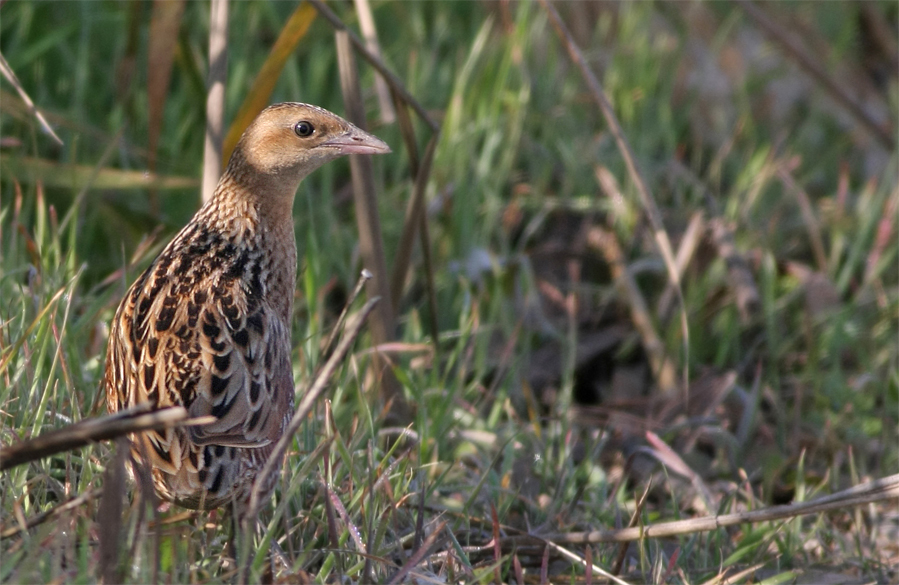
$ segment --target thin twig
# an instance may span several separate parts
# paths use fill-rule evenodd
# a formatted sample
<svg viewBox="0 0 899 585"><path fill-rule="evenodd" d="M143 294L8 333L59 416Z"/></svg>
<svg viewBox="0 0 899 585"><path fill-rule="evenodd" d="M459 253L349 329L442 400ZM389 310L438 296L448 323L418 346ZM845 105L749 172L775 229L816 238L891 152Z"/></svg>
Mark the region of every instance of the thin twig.
<svg viewBox="0 0 899 585"><path fill-rule="evenodd" d="M374 172L371 156L350 155L354 199L360 243L360 251L365 267L373 273L369 290L384 298L377 312L378 317L372 328L376 343L383 343L393 339L393 311L382 238L375 186ZM335 35L342 92L344 97L346 115L350 121L362 129L366 130L365 113L353 52L346 31L337 31Z"/></svg>
<svg viewBox="0 0 899 585"><path fill-rule="evenodd" d="M439 336L438 311L436 297L436 289L434 268L431 254L428 216L427 212L420 215L421 226L419 230L420 242L422 253L422 261L425 272L429 313L429 319L430 331L435 351L435 362L439 360Z"/></svg>
<svg viewBox="0 0 899 585"><path fill-rule="evenodd" d="M727 574L733 567L726 568L718 575L702 584L703 585L717 585L738 583L747 578L760 569L765 566L766 563L759 563L729 575Z"/></svg>
<svg viewBox="0 0 899 585"><path fill-rule="evenodd" d="M683 459L679 454L666 443L655 433L651 431L646 431L645 436L650 447L638 449L644 453L648 453L665 466L669 472L676 473L690 480L694 488L700 496L698 504L694 504L697 508L701 506L703 513L710 514L714 509L712 493L699 474L694 471Z"/></svg>
<svg viewBox="0 0 899 585"><path fill-rule="evenodd" d="M418 175L419 159L417 140L411 116L409 112L409 107L399 93L392 89L391 94L396 109L397 121L399 129L409 157L409 164L412 177ZM439 135L439 130L431 133L436 136Z"/></svg>

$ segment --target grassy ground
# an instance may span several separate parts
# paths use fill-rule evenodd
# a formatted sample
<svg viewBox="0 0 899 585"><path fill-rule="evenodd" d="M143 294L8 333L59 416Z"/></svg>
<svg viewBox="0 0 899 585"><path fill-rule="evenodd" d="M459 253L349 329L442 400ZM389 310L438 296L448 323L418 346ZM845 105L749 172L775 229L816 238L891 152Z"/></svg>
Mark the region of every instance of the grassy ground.
<svg viewBox="0 0 899 585"><path fill-rule="evenodd" d="M295 439L275 501L262 516L266 538L243 551L255 582L263 574L270 542L277 542L295 579L382 581L408 568L421 581L602 581L590 563L632 582L702 583L749 568L741 582L895 582L899 577L896 502L634 544L492 547L496 536L561 534L626 526L636 508L642 524L798 502L892 473L899 467L899 362L897 358L899 161L894 151L768 36L746 10L729 3L560 3L560 11L610 98L676 248L683 251L682 306L673 293L650 226L608 127L538 3L384 2L373 5L385 60L442 126L428 190L428 213L438 306L439 350L432 348L420 252L399 306L399 342L388 355L414 412L411 440L393 443L368 377L370 340L363 337L318 409ZM147 82L150 4L6 2L0 10L0 51L66 144L55 147L5 84L0 99L0 438L5 444L105 412L100 386L108 322L126 287L197 208L203 137L208 4L187 2L160 127L149 126ZM300 260L294 331L296 380L307 379L360 269L346 161L323 168L301 186L294 211ZM800 38L808 54L895 140L899 97L895 61L896 4L790 2L761 5L767 15ZM221 559L228 537L220 515L148 508L138 497L125 508L116 556L120 578L129 582L221 582L234 578ZM7 582L95 582L108 520L95 498L0 543L0 580ZM0 474L0 515L3 531L103 484L113 445L98 444ZM232 118L294 5L290 3L232 2L226 120ZM270 101L305 101L343 112L331 27L319 17L289 60ZM362 66L372 131L394 146L395 155L375 159L386 250L396 248L412 183L397 124L379 124L371 69ZM653 359L661 352L690 391L663 389ZM160 131L155 185L146 188L147 137ZM616 277L615 253L633 285ZM333 8L356 26L349 4ZM646 330L658 334L658 349L649 345Z"/></svg>

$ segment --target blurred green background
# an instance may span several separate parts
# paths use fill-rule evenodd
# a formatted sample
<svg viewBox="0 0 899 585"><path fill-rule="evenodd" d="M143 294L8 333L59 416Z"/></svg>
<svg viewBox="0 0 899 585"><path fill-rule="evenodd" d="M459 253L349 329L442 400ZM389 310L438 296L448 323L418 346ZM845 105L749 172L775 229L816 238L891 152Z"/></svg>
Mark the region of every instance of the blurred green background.
<svg viewBox="0 0 899 585"><path fill-rule="evenodd" d="M399 495L427 493L429 520L451 509L469 529L498 509L501 523L560 531L606 528L633 509L635 494L655 477L648 522L704 513L691 497L697 484L662 472L644 433L651 430L679 454L713 496L711 512L786 502L893 473L898 465L899 167L895 149L897 114L897 5L893 2L762 2L755 8L787 32L787 42L770 34L746 4L718 2L559 2L557 7L612 104L677 251L684 250L683 307L666 290L669 281L644 210L610 130L538 2L372 2L383 58L442 130L426 194L440 333L439 352L429 349L425 275L419 248L400 303L395 371L414 410L418 449L398 464L387 447L371 456L400 466L390 480ZM0 4L0 50L25 90L65 143L60 147L42 132L9 83L0 84L0 427L4 443L104 412L99 389L109 319L125 288L197 209L204 137L209 3L186 1L174 35L171 74L158 125L151 127L148 86L153 54L150 23L160 2L31 2L8 0ZM812 565L874 581L895 579L895 522L884 507L807 522L681 541L677 563L695 581L757 562L777 574ZM303 181L294 210L301 267L294 331L297 381L313 370L319 349L360 269L347 161L337 161ZM297 3L251 1L230 3L225 123L230 124ZM108 449L98 445L75 455L38 462L2 478L2 523L7 527L19 509L33 514L98 483ZM319 16L288 59L269 102L304 101L344 113L332 27ZM374 159L388 262L398 242L413 179L399 129L378 107L373 69L359 61L371 131L392 145L395 154ZM345 454L363 452L381 431L380 406L364 387L365 353L350 362L331 398ZM278 538L324 547L322 496L303 478L284 485L272 526L283 526ZM597 234L609 234L647 307L646 317L689 394L660 392L644 334L635 324L635 297L614 278L609 246L597 245ZM67 569L57 555L4 540L4 552L17 560L1 576L10 580L88 576L93 560ZM367 477L367 457L340 459L332 486L342 486L350 515L366 517L353 489ZM326 433L319 417L298 440L291 469L309 478L321 461L305 459ZM670 547L653 545L645 557L631 551L625 573L648 580L671 559ZM333 554L290 557L295 566L328 578ZM818 67L880 130L872 130L809 67ZM163 568L172 579L215 580L215 569L182 573L171 558ZM356 31L359 25L351 2L328 4ZM409 510L395 521L396 539L416 526ZM88 549L91 518L87 512L76 524ZM593 560L611 565L618 550L608 545ZM424 148L429 130L416 122L419 147ZM510 555L497 563L515 581ZM809 57L804 64L789 48L791 42ZM159 135L155 156L147 144L152 133ZM568 565L553 575L583 574ZM465 575L482 578L474 560Z"/></svg>

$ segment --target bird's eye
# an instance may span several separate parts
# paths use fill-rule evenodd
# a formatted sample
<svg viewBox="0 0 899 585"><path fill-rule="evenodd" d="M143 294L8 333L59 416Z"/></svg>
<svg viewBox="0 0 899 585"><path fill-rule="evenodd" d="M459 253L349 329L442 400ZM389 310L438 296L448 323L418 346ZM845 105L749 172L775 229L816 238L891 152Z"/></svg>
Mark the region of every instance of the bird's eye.
<svg viewBox="0 0 899 585"><path fill-rule="evenodd" d="M308 121L300 121L296 123L294 129L296 134L300 137L309 137L314 133L315 129L312 123Z"/></svg>

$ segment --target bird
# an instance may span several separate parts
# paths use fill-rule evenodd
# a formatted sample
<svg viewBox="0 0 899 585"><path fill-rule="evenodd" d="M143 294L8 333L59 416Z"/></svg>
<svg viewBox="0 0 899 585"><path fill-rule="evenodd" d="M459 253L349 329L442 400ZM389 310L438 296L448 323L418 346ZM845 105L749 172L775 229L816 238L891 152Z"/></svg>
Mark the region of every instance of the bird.
<svg viewBox="0 0 899 585"><path fill-rule="evenodd" d="M147 402L155 408L183 406L192 417L213 416L211 424L152 431L131 437L132 457L148 465L157 496L184 508L207 510L227 506L245 510L255 481L260 481L263 500L270 498L280 473L280 463L268 477L257 477L294 413L294 386L291 363L291 326L297 263L292 207L300 181L320 166L341 156L390 153L388 144L325 109L307 104L290 102L272 105L263 110L243 133L212 196L135 281L121 300L110 327L104 376L107 408L110 413Z"/></svg>

